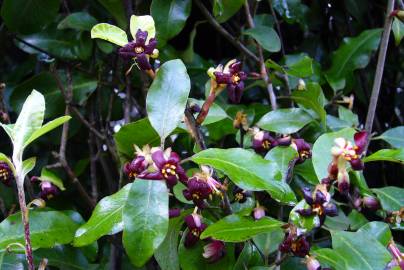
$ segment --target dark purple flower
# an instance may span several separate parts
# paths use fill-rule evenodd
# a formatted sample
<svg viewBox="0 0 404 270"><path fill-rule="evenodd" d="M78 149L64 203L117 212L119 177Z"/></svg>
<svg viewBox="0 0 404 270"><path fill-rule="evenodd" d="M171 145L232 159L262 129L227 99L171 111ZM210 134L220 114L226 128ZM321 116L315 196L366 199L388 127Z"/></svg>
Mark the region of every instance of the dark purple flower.
<svg viewBox="0 0 404 270"><path fill-rule="evenodd" d="M141 173L138 177L144 179L156 180L160 180L164 179L169 187L173 187L179 180L184 183L187 181L187 177L185 171L178 162L180 162L180 158L177 153L171 151L171 148L167 148L164 152L160 149L153 152L151 157L154 163L156 171L145 171Z"/></svg>
<svg viewBox="0 0 404 270"><path fill-rule="evenodd" d="M290 146L292 142L292 138L290 136L287 136L279 138L276 140L277 144L277 145L282 146Z"/></svg>
<svg viewBox="0 0 404 270"><path fill-rule="evenodd" d="M277 141L266 131L259 131L254 134L252 144L252 148L258 153L264 153L266 152L277 145Z"/></svg>
<svg viewBox="0 0 404 270"><path fill-rule="evenodd" d="M362 155L368 139L368 132L362 131L355 133L354 137L355 145L343 138L338 138L334 140L336 145L332 149L332 154L337 160L340 156L350 163L353 170L363 170L364 165L361 159L361 155Z"/></svg>
<svg viewBox="0 0 404 270"><path fill-rule="evenodd" d="M374 197L369 196L366 196L362 199L362 203L364 207L374 211L378 210L380 208L380 204L378 200Z"/></svg>
<svg viewBox="0 0 404 270"><path fill-rule="evenodd" d="M244 190L238 187L239 186L234 186L233 193L234 199L236 202L243 203L247 200L247 198L252 196L252 192L250 191Z"/></svg>
<svg viewBox="0 0 404 270"><path fill-rule="evenodd" d="M247 78L247 74L241 70L242 68L242 63L234 59L227 64L223 71L215 71L214 74L217 84L226 84L229 98L232 103L239 103L244 89L244 83L243 81Z"/></svg>
<svg viewBox="0 0 404 270"><path fill-rule="evenodd" d="M128 177L131 180L133 180L140 174L145 170L147 169L148 163L146 160L147 159L143 156L139 155L137 157L130 162L126 163L124 166L124 172Z"/></svg>
<svg viewBox="0 0 404 270"><path fill-rule="evenodd" d="M10 167L6 162L0 161L0 181L7 186L11 186L11 183L14 178L13 172L12 171Z"/></svg>
<svg viewBox="0 0 404 270"><path fill-rule="evenodd" d="M226 254L224 242L217 240L212 240L210 243L204 246L204 250L203 257L207 259L209 263L213 263L218 261L219 260Z"/></svg>
<svg viewBox="0 0 404 270"><path fill-rule="evenodd" d="M140 69L145 70L149 70L152 68L148 58L153 55L155 49L157 44L156 38L151 38L148 42L148 44L146 44L148 33L147 31L142 31L138 28L135 39L127 44L123 47L119 49L119 55L124 58L129 60L134 58Z"/></svg>
<svg viewBox="0 0 404 270"><path fill-rule="evenodd" d="M288 234L285 238L285 240L280 244L279 249L282 253L287 253L291 252L294 255L300 257L304 257L309 254L310 249L310 245L308 241L306 240L305 236L301 236L297 237L290 234Z"/></svg>
<svg viewBox="0 0 404 270"><path fill-rule="evenodd" d="M188 228L188 232L185 239L184 246L188 248L194 246L197 242L199 240L201 233L207 228L206 224L202 223L201 216L195 213L192 214L185 217L185 221L186 223Z"/></svg>
<svg viewBox="0 0 404 270"><path fill-rule="evenodd" d="M292 142L291 146L298 152L299 156L299 157L296 162L298 164L299 164L303 163L306 159L311 158L311 146L303 139L293 139Z"/></svg>
<svg viewBox="0 0 404 270"><path fill-rule="evenodd" d="M204 200L209 198L213 191L206 181L203 180L196 177L191 177L187 182L187 187L183 192L184 197L188 200L192 200L195 204L197 206L200 208L204 208L206 204Z"/></svg>
<svg viewBox="0 0 404 270"><path fill-rule="evenodd" d="M40 190L41 188L40 197L45 200L48 199L48 200L51 199L59 193L59 189L54 185L50 182L46 181L42 181L40 184Z"/></svg>
<svg viewBox="0 0 404 270"><path fill-rule="evenodd" d="M180 216L181 212L181 209L177 208L171 208L173 209L169 209L169 218L174 218Z"/></svg>

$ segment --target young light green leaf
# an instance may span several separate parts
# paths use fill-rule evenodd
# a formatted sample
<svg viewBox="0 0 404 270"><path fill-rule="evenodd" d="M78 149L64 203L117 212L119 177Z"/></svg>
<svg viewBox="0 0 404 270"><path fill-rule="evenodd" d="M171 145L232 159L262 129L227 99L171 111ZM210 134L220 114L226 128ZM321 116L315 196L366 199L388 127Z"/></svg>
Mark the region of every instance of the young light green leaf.
<svg viewBox="0 0 404 270"><path fill-rule="evenodd" d="M200 165L209 165L222 172L227 175L230 179L232 181L243 189L259 191L265 190L269 192L273 198L287 204L293 204L296 200L294 193L286 183L282 182L282 175L277 165L273 162L264 159L260 156L248 150L238 148L224 149L218 149L212 148L199 152L192 157L193 161Z"/></svg>
<svg viewBox="0 0 404 270"><path fill-rule="evenodd" d="M272 149L266 154L265 159L270 161L276 164L281 172L282 176L282 180L285 181L288 173L289 167L290 162L296 158L298 158L298 154L296 150L293 148L289 146L287 147L283 147L279 146Z"/></svg>
<svg viewBox="0 0 404 270"><path fill-rule="evenodd" d="M384 133L377 137L373 138L374 139L381 139L387 142L395 148L404 148L404 126L399 126L390 129L384 132Z"/></svg>
<svg viewBox="0 0 404 270"><path fill-rule="evenodd" d="M36 161L36 157L32 157L23 161L22 168L22 178L23 178L35 167Z"/></svg>
<svg viewBox="0 0 404 270"><path fill-rule="evenodd" d="M368 156L363 159L364 162L381 161L386 161L395 162L399 163L404 164L404 148L400 148L398 149L382 149Z"/></svg>
<svg viewBox="0 0 404 270"><path fill-rule="evenodd" d="M159 69L153 82L148 91L146 102L146 107L151 124L160 136L162 141L176 128L183 118L184 112L191 86L189 77L185 66L181 60L175 59L164 63Z"/></svg>
<svg viewBox="0 0 404 270"><path fill-rule="evenodd" d="M298 131L313 120L312 116L310 115L302 109L298 108L293 108L289 109L280 109L271 111L266 114L258 121L257 126L265 130L272 131L278 133L285 134L289 134L294 133Z"/></svg>
<svg viewBox="0 0 404 270"><path fill-rule="evenodd" d="M147 31L148 34L146 42L147 42L151 39L149 38L154 38L156 33L155 24L155 23L152 16L148 15L140 16L132 15L130 19L130 31L133 38L134 39L136 38L136 34L139 29L142 31Z"/></svg>
<svg viewBox="0 0 404 270"><path fill-rule="evenodd" d="M270 27L264 26L257 26L253 28L251 28L243 32L244 35L248 35L252 37L266 50L270 52L278 52L281 48L281 43L278 35L274 29Z"/></svg>
<svg viewBox="0 0 404 270"><path fill-rule="evenodd" d="M211 237L215 239L220 240L227 242L242 242L247 240L261 233L274 231L281 230L281 226L285 223L269 217L265 217L255 221L252 217L245 217L234 214L224 218L209 226L201 235L201 239L203 239Z"/></svg>
<svg viewBox="0 0 404 270"><path fill-rule="evenodd" d="M96 25L91 29L91 38L97 38L105 40L120 46L125 46L128 42L127 34L123 30L116 26L106 23L100 23Z"/></svg>
<svg viewBox="0 0 404 270"><path fill-rule="evenodd" d="M72 118L69 116L62 116L47 123L40 128L35 131L24 144L24 148L26 147L38 138L49 132L66 122L70 120Z"/></svg>
<svg viewBox="0 0 404 270"><path fill-rule="evenodd" d="M60 190L64 191L65 189L64 184L63 186L63 181L61 178L51 171L43 167L41 171L41 174L39 178L40 181L46 181L51 183L58 187Z"/></svg>
<svg viewBox="0 0 404 270"><path fill-rule="evenodd" d="M394 35L395 41L395 45L398 46L401 42L401 41L404 36L404 24L401 20L396 17L393 18L392 30Z"/></svg>
<svg viewBox="0 0 404 270"><path fill-rule="evenodd" d="M6 124L0 123L1 128L2 127L9 137L11 140L13 144L14 141L14 132L13 127L14 129L14 124Z"/></svg>
<svg viewBox="0 0 404 270"><path fill-rule="evenodd" d="M40 129L44 120L45 104L44 96L36 90L33 90L26 100L18 117L13 129L14 137L14 142L13 140L14 148L14 152L22 154L22 152L26 143L36 131Z"/></svg>
<svg viewBox="0 0 404 270"><path fill-rule="evenodd" d="M219 23L223 23L229 19L238 12L243 5L244 1L245 0L214 0L213 9L213 13Z"/></svg>
<svg viewBox="0 0 404 270"><path fill-rule="evenodd" d="M115 234L123 230L122 214L122 210L125 204L132 184L128 184L114 194L103 198L96 206L89 220L76 231L73 245L79 247L89 245L101 237L108 234Z"/></svg>
<svg viewBox="0 0 404 270"><path fill-rule="evenodd" d="M213 103L209 110L208 114L203 123L201 124L204 125L208 125L217 122L226 118L229 118L228 114L217 104L215 103ZM191 98L189 98L189 105L196 104L201 108L204 102L203 100L199 100Z"/></svg>
<svg viewBox="0 0 404 270"><path fill-rule="evenodd" d="M123 233L123 245L133 265L140 267L144 265L152 256L155 251L165 239L168 229L168 190L164 181L155 181L136 179L133 183L129 192L128 197L123 210L123 222L124 226Z"/></svg>

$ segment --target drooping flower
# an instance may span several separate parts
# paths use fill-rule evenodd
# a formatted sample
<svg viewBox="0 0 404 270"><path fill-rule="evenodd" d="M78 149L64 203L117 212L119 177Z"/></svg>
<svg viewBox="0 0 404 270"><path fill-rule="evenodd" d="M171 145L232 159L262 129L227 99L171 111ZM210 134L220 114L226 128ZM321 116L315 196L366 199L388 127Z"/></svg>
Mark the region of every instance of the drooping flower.
<svg viewBox="0 0 404 270"><path fill-rule="evenodd" d="M366 196L362 198L362 203L363 207L364 207L373 211L375 211L379 209L380 208L380 204L378 200L374 197L370 196Z"/></svg>
<svg viewBox="0 0 404 270"><path fill-rule="evenodd" d="M11 186L12 181L14 178L13 172L12 171L10 167L6 162L0 161L0 181L7 186Z"/></svg>
<svg viewBox="0 0 404 270"><path fill-rule="evenodd" d="M188 229L188 232L185 239L184 246L188 248L194 246L197 242L199 240L201 233L207 228L206 224L202 223L202 221L201 216L195 213L192 214L185 217L185 221L187 225Z"/></svg>
<svg viewBox="0 0 404 270"><path fill-rule="evenodd" d="M311 146L303 139L292 139L291 147L293 147L298 153L299 157L296 162L296 164L300 164L304 162L306 159L311 158Z"/></svg>
<svg viewBox="0 0 404 270"><path fill-rule="evenodd" d="M310 249L310 245L306 238L296 226L292 224L287 224L282 227L285 229L285 237L282 243L280 244L278 249L283 253L289 253L289 252L296 256L303 257L304 257L309 254Z"/></svg>
<svg viewBox="0 0 404 270"><path fill-rule="evenodd" d="M265 217L265 211L266 211L265 207L258 205L256 205L258 206L253 209L253 216L255 220L259 220L264 217Z"/></svg>
<svg viewBox="0 0 404 270"><path fill-rule="evenodd" d="M138 29L135 36L135 39L119 49L119 55L124 58L129 60L130 59L134 59L141 70L148 70L153 69L149 61L149 57L156 58L158 55L158 51L156 50L157 42L156 38L150 38L148 42L147 41L148 32Z"/></svg>
<svg viewBox="0 0 404 270"><path fill-rule="evenodd" d="M148 167L148 170L142 172L138 177L143 179L158 180L166 180L168 186L172 187L177 184L178 180L184 183L188 180L184 170L179 163L180 159L179 155L171 150L171 148L167 148L164 152L159 148L155 148L151 150L152 154L151 156L153 163L153 168Z"/></svg>
<svg viewBox="0 0 404 270"><path fill-rule="evenodd" d="M145 145L142 149L135 145L136 153L135 151L136 156L132 161L125 164L123 169L125 174L127 175L130 180L133 180L139 175L143 172L152 164L151 151L149 145Z"/></svg>
<svg viewBox="0 0 404 270"><path fill-rule="evenodd" d="M216 262L222 258L226 253L225 246L224 242L217 240L212 240L209 244L205 245L204 248L203 257L207 259L209 263L213 263Z"/></svg>
<svg viewBox="0 0 404 270"><path fill-rule="evenodd" d="M272 137L268 131L264 131L256 129L253 130L253 134L252 148L258 153L264 153L268 151L274 147L278 145L278 143L276 139Z"/></svg>
<svg viewBox="0 0 404 270"><path fill-rule="evenodd" d="M234 200L237 202L242 203L244 203L247 199L248 197L252 197L252 192L247 190L244 190L238 187L239 186L234 186L233 191Z"/></svg>
<svg viewBox="0 0 404 270"><path fill-rule="evenodd" d="M244 89L244 81L247 77L247 75L242 69L242 63L236 59L233 59L226 64L224 68L220 64L216 69L211 67L208 71L208 75L212 77L212 78L218 85L222 87L226 86L229 98L232 103L239 103Z"/></svg>
<svg viewBox="0 0 404 270"><path fill-rule="evenodd" d="M306 256L306 264L307 270L331 270L328 268L323 268L318 260L311 256Z"/></svg>
<svg viewBox="0 0 404 270"><path fill-rule="evenodd" d="M47 200L51 199L57 195L59 194L59 189L54 185L50 182L46 181L41 181L39 185L41 190L40 192L40 196L42 199Z"/></svg>
<svg viewBox="0 0 404 270"><path fill-rule="evenodd" d="M332 217L338 215L338 210L335 204L330 202L331 197L327 190L326 185L320 184L315 187L314 193L308 188L303 188L302 190L304 198L307 204L310 205L310 208L296 210L296 212L303 216L307 216L316 215L320 218L320 222L322 225L327 215Z"/></svg>

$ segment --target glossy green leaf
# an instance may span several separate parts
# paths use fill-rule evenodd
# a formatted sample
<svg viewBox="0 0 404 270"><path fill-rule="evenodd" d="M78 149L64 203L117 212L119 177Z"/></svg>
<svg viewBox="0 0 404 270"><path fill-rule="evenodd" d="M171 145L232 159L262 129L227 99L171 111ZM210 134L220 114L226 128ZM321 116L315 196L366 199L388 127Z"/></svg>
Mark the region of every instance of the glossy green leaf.
<svg viewBox="0 0 404 270"><path fill-rule="evenodd" d="M270 52L276 52L280 51L281 47L281 43L278 35L274 29L269 27L263 26L257 26L255 27L244 31L243 34L248 35L255 39L262 47L264 49Z"/></svg>
<svg viewBox="0 0 404 270"><path fill-rule="evenodd" d="M132 184L128 184L116 193L106 197L99 201L94 210L89 220L76 231L73 246L85 246L90 244L105 235L118 233L123 230L122 214L122 210L125 204Z"/></svg>
<svg viewBox="0 0 404 270"><path fill-rule="evenodd" d="M400 126L398 127L392 128L386 131L378 137L372 139L381 139L387 142L395 148L404 148L404 126Z"/></svg>
<svg viewBox="0 0 404 270"><path fill-rule="evenodd" d="M127 27L127 22L126 13L124 5L124 2L120 0L98 0L98 1L114 18L118 24L122 29L126 29Z"/></svg>
<svg viewBox="0 0 404 270"><path fill-rule="evenodd" d="M248 269L255 265L261 265L263 264L263 260L259 253L259 252L256 246L251 242L246 242L243 249L238 257L236 262L234 265L233 270L245 270L248 266Z"/></svg>
<svg viewBox="0 0 404 270"><path fill-rule="evenodd" d="M387 187L379 188L375 188L371 190L376 193L377 196L380 201L382 208L387 211L396 211L400 210L400 208L404 206L404 189L402 188L397 187L393 186L389 186Z"/></svg>
<svg viewBox="0 0 404 270"><path fill-rule="evenodd" d="M176 128L183 118L184 112L191 86L189 77L185 66L181 60L175 59L164 63L159 69L153 82L148 91L146 102L146 107L151 124L163 140Z"/></svg>
<svg viewBox="0 0 404 270"><path fill-rule="evenodd" d="M350 222L350 229L353 230L357 230L361 227L369 222L363 214L354 209L349 213L348 218Z"/></svg>
<svg viewBox="0 0 404 270"><path fill-rule="evenodd" d="M298 175L302 177L305 181L313 185L316 185L320 183L320 180L318 179L314 169L313 163L311 159L310 160L306 160L305 162L301 164L295 165L293 172Z"/></svg>
<svg viewBox="0 0 404 270"><path fill-rule="evenodd" d="M71 218L59 211L38 211L30 211L30 224L31 240L33 249L42 248L50 248L58 244L68 244L73 240L74 234L78 226ZM21 220L21 213L16 213L8 217L0 223L0 251L4 251L9 244L16 243L25 244L23 226Z"/></svg>
<svg viewBox="0 0 404 270"><path fill-rule="evenodd" d="M318 179L322 179L328 176L328 167L332 160L331 149L334 145L334 139L341 137L353 142L353 137L355 130L351 128L347 128L339 131L330 133L326 133L320 136L316 141L313 146L312 153L312 160L315 171Z"/></svg>
<svg viewBox="0 0 404 270"><path fill-rule="evenodd" d="M153 128L147 118L143 118L135 122L125 125L114 135L114 139L116 144L118 153L126 160L132 159L134 156L134 145L141 147L148 144L151 146L155 146L159 145L160 141L159 135Z"/></svg>
<svg viewBox="0 0 404 270"><path fill-rule="evenodd" d="M41 171L41 174L39 178L40 181L46 181L51 183L58 187L61 191L65 190L65 188L63 184L63 180L57 175L53 172L43 167Z"/></svg>
<svg viewBox="0 0 404 270"><path fill-rule="evenodd" d="M285 58L285 62L286 66L285 70L288 75L290 75L301 78L308 77L312 75L313 75L313 59L304 54L298 54L294 55L286 55Z"/></svg>
<svg viewBox="0 0 404 270"><path fill-rule="evenodd" d="M306 109L310 109L316 112L325 128L326 122L326 112L324 108L325 102L325 98L322 90L320 85L316 83L311 83L311 82L306 85L306 89L301 91L293 91L292 95L292 99L297 103L301 105Z"/></svg>
<svg viewBox="0 0 404 270"><path fill-rule="evenodd" d="M358 115L357 115L350 110L342 106L338 106L338 110L339 118L344 121L351 127L355 127L359 125L359 122Z"/></svg>
<svg viewBox="0 0 404 270"><path fill-rule="evenodd" d="M378 221L375 221L367 223L358 230L358 233L362 233L365 238L370 236L378 240L382 245L386 247L390 240L391 240L392 236L389 226L386 223Z"/></svg>
<svg viewBox="0 0 404 270"><path fill-rule="evenodd" d="M47 266L52 266L56 267L61 270L88 270L90 266L89 262L80 249L74 248L69 245L58 245L51 249L39 249L34 252L34 261L38 266L42 258L47 258L48 262Z"/></svg>
<svg viewBox="0 0 404 270"><path fill-rule="evenodd" d="M396 17L393 18L392 30L394 35L395 41L395 45L398 46L401 42L401 41L404 36L404 23L399 19Z"/></svg>
<svg viewBox="0 0 404 270"><path fill-rule="evenodd" d="M344 258L346 270L356 269L371 270L379 270L384 268L391 259L390 255L385 247L377 241L375 241L370 237L361 237L362 233L346 232L341 231L339 232L331 232L333 248Z"/></svg>
<svg viewBox="0 0 404 270"><path fill-rule="evenodd" d="M213 103L209 110L208 114L205 119L202 125L206 125L214 123L227 118L229 117L227 113L221 107L215 103ZM192 105L192 104L196 104L201 107L203 107L202 106L204 102L203 100L198 100L190 98L189 100L189 104Z"/></svg>
<svg viewBox="0 0 404 270"><path fill-rule="evenodd" d="M213 13L219 23L222 23L228 20L240 10L244 3L244 0L214 0L213 11Z"/></svg>
<svg viewBox="0 0 404 270"><path fill-rule="evenodd" d="M291 161L297 158L298 158L298 154L296 150L294 148L290 147L284 147L280 146L272 149L266 154L265 159L277 164L278 167L282 175L282 180L285 181L289 170L289 165Z"/></svg>
<svg viewBox="0 0 404 270"><path fill-rule="evenodd" d="M57 14L59 9L60 1L58 0L28 0L30 1L22 0L5 0L2 4L1 12L1 16L3 20L6 25L11 31L16 32L23 34L27 34L36 32L40 31L43 27L53 21Z"/></svg>
<svg viewBox="0 0 404 270"><path fill-rule="evenodd" d="M301 200L291 211L289 215L289 221L296 225L299 228L307 232L310 231L315 228L320 226L320 220L318 216L317 215L307 216L308 217L303 216L296 212L297 210L310 208L310 205L307 204L305 200Z"/></svg>
<svg viewBox="0 0 404 270"><path fill-rule="evenodd" d="M344 257L338 252L332 249L328 248L321 248L323 249L318 249L313 251L314 254L321 264L322 267L327 267L325 266L331 267L335 270L346 270L345 266Z"/></svg>
<svg viewBox="0 0 404 270"><path fill-rule="evenodd" d="M279 230L284 223L275 219L269 217L265 217L255 221L252 217L246 217L233 214L222 219L208 226L202 234L200 239L204 239L210 237L227 242L242 242L247 240L261 233L274 231Z"/></svg>
<svg viewBox="0 0 404 270"><path fill-rule="evenodd" d="M356 37L344 39L344 43L333 53L331 68L326 73L327 80L333 89L336 91L344 88L346 84L346 77L354 71L354 70L366 67L368 64L370 59L371 53L377 49L380 41L382 29L373 29L364 31Z"/></svg>
<svg viewBox="0 0 404 270"><path fill-rule="evenodd" d="M274 111L270 111L270 112L266 114L258 121L257 126L265 130L272 131L277 133L288 134L294 133L298 131L314 119L302 109L298 108L292 108L290 109L279 109Z"/></svg>
<svg viewBox="0 0 404 270"><path fill-rule="evenodd" d="M287 23L292 24L298 22L303 28L306 23L306 13L308 13L308 7L301 2L303 1L297 0L273 0L272 4L274 9L280 14Z"/></svg>
<svg viewBox="0 0 404 270"><path fill-rule="evenodd" d="M33 133L26 142L25 141L24 147L26 147L38 138L49 132L63 124L71 119L71 117L69 116L62 116L47 123Z"/></svg>
<svg viewBox="0 0 404 270"><path fill-rule="evenodd" d="M381 161L387 161L400 163L404 164L404 148L401 148L397 149L382 149L368 156L363 159L364 162Z"/></svg>
<svg viewBox="0 0 404 270"><path fill-rule="evenodd" d="M151 14L155 21L157 33L157 37L163 44L167 41L175 36L184 28L186 20L190 14L192 1L190 0L153 0L151 6Z"/></svg>
<svg viewBox="0 0 404 270"><path fill-rule="evenodd" d="M36 162L36 157L32 157L23 161L22 168L22 172L23 178L31 171L32 171L35 166Z"/></svg>
<svg viewBox="0 0 404 270"><path fill-rule="evenodd" d="M259 234L253 237L253 240L255 244L262 253L265 256L269 256L269 254L277 250L278 250L279 245L284 239L284 235L285 235L282 229L280 229L269 233L265 233Z"/></svg>
<svg viewBox="0 0 404 270"><path fill-rule="evenodd" d="M44 96L40 93L35 90L33 90L24 103L21 111L13 128L14 135L14 139L13 143L14 147L14 153L22 153L22 152L26 143L32 136L35 132L41 128L43 120L44 120L45 104Z"/></svg>
<svg viewBox="0 0 404 270"><path fill-rule="evenodd" d="M104 23L100 23L96 25L91 29L91 38L97 38L105 40L115 44L119 46L123 46L127 44L128 42L128 38L126 33L120 28L116 26L110 24Z"/></svg>
<svg viewBox="0 0 404 270"><path fill-rule="evenodd" d="M96 24L97 24L97 20L87 12L75 12L67 16L58 24L57 28L60 29L73 29L81 31L91 31L92 27Z"/></svg>
<svg viewBox="0 0 404 270"><path fill-rule="evenodd" d="M350 226L350 221L346 215L343 211L339 210L338 213L338 215L333 217L326 217L324 225L328 228L328 229L337 231L340 230L348 230Z"/></svg>
<svg viewBox="0 0 404 270"><path fill-rule="evenodd" d="M253 190L257 191L264 190L268 191L274 199L278 200L284 203L293 204L296 200L294 193L287 184L281 181L282 176L276 164L264 159L258 155L250 151L238 148L226 149L218 149L212 148L200 152L196 154L191 159L198 164L203 165L209 165L222 172L228 176L232 181L240 187L247 190Z"/></svg>
<svg viewBox="0 0 404 270"><path fill-rule="evenodd" d="M164 181L153 181L136 179L132 185L125 205L123 211L123 221L124 225L123 238L123 244L128 255L132 263L137 267L143 266L152 256L155 251L164 240L168 231L168 190Z"/></svg>
<svg viewBox="0 0 404 270"><path fill-rule="evenodd" d="M24 270L24 258L20 255L22 254L16 254L11 252L3 251L5 252L0 252L0 269L5 270Z"/></svg>

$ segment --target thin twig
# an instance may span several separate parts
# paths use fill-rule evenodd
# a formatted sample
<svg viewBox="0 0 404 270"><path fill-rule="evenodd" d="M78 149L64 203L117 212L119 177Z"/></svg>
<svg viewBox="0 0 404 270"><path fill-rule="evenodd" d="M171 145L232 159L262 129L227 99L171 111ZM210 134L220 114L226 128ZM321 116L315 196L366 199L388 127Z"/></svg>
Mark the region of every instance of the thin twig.
<svg viewBox="0 0 404 270"><path fill-rule="evenodd" d="M194 2L198 7L209 23L224 37L233 45L237 48L243 53L252 59L256 62L259 62L259 58L244 45L238 40L234 37L225 29L220 25L201 2L200 0L194 0Z"/></svg>
<svg viewBox="0 0 404 270"><path fill-rule="evenodd" d="M5 83L0 83L0 122L7 124L11 123L10 122L10 120L5 102L4 101L4 92L6 87Z"/></svg>
<svg viewBox="0 0 404 270"><path fill-rule="evenodd" d="M283 39L281 30L280 25L275 12L273 6L272 0L268 0L268 6L269 4L271 14L274 20L275 25L278 33L279 39L280 37L281 46L281 50L282 56L285 56L285 50L284 41Z"/></svg>
<svg viewBox="0 0 404 270"><path fill-rule="evenodd" d="M190 110L188 106L187 107L185 111L185 123L187 126L189 130L191 135L194 139L197 144L201 150L205 150L207 148L204 140L203 135L198 127L196 120Z"/></svg>
<svg viewBox="0 0 404 270"><path fill-rule="evenodd" d="M375 116L377 105L383 74L388 46L392 23L392 18L390 15L394 8L394 0L388 0L386 12L386 16L385 20L383 33L380 46L375 76L373 85L372 90L365 126L365 130L370 134L371 133ZM365 152L366 152L370 141L369 139L365 148Z"/></svg>

